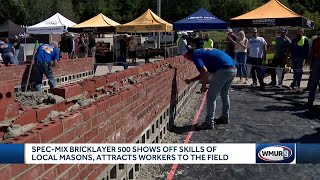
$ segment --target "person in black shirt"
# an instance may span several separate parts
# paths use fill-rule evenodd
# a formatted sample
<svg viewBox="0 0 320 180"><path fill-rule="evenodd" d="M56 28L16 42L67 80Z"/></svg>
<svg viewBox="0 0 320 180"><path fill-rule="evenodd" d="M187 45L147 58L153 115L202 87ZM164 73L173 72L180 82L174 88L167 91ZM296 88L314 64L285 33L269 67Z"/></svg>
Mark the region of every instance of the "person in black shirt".
<svg viewBox="0 0 320 180"><path fill-rule="evenodd" d="M237 37L233 34L233 30L229 28L227 31L227 35L226 40L227 46L226 53L233 59L235 59L235 47L237 43Z"/></svg>
<svg viewBox="0 0 320 180"><path fill-rule="evenodd" d="M95 52L95 47L96 43L93 33L90 33L89 36L89 43L88 48L89 46L89 53L88 51L89 55L90 56L94 56Z"/></svg>
<svg viewBox="0 0 320 180"><path fill-rule="evenodd" d="M127 37L126 35L120 39L120 57L126 59L127 57Z"/></svg>
<svg viewBox="0 0 320 180"><path fill-rule="evenodd" d="M70 56L68 57L71 58L71 56L73 49L73 38L69 34L67 30L64 30L64 35L63 33L62 38L60 42L60 49L62 53L66 53Z"/></svg>

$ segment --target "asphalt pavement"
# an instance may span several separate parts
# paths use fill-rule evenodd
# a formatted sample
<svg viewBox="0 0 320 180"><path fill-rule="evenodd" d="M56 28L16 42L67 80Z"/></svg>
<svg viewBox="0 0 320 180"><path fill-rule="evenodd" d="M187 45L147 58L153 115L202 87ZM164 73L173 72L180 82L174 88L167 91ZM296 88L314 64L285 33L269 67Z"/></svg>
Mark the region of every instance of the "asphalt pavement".
<svg viewBox="0 0 320 180"><path fill-rule="evenodd" d="M318 107L312 110L307 109L303 106L306 101L307 93L302 93L285 88L267 87L266 91L260 91L249 86L233 86L231 93L231 104L230 125L218 125L212 130L195 131L192 136L189 143L320 143L320 108ZM185 180L204 179L228 180L267 179L282 179L286 180L319 179L320 173L320 164L298 164L296 165L179 165L173 179L181 179ZM203 95L194 93L192 99L184 109L181 117L176 120L176 128L163 141L173 143L182 143L187 134L190 130L190 126L197 111ZM140 176L140 179L166 179L172 165L157 166L159 170L153 171L154 168L147 167L148 171L156 173L146 176ZM221 104L220 98L217 103L218 104L216 117L220 116ZM205 107L199 119L200 124L204 120L206 113ZM320 102L319 93L316 101Z"/></svg>

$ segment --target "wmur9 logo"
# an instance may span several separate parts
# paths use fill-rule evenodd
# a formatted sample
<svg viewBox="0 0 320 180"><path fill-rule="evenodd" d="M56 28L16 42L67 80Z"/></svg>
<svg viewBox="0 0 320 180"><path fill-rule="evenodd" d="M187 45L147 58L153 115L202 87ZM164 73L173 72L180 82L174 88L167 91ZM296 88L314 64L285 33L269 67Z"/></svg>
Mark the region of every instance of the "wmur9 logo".
<svg viewBox="0 0 320 180"><path fill-rule="evenodd" d="M256 147L256 163L272 163L276 164L283 163L295 163L295 144L257 144Z"/></svg>

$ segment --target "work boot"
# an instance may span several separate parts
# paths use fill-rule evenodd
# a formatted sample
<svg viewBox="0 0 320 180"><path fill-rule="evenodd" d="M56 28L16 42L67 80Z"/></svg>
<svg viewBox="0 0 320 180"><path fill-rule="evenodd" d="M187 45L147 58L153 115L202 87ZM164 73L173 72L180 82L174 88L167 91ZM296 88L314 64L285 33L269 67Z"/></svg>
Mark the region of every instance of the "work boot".
<svg viewBox="0 0 320 180"><path fill-rule="evenodd" d="M225 117L220 117L214 120L215 124L229 124L229 118Z"/></svg>
<svg viewBox="0 0 320 180"><path fill-rule="evenodd" d="M206 123L207 122L203 122L203 123L197 126L196 127L197 130L202 130L213 129L214 126Z"/></svg>

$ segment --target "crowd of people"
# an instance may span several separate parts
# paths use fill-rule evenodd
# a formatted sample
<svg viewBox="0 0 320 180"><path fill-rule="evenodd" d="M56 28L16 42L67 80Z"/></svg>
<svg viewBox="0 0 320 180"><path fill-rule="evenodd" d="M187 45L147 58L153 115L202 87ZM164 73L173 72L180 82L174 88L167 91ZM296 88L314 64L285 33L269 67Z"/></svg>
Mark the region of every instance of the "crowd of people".
<svg viewBox="0 0 320 180"><path fill-rule="evenodd" d="M18 55L19 57L20 47L20 41L18 36L12 36L14 37L5 38L4 41L1 41L0 39L0 51L1 57L3 61L3 63L7 66L10 64L19 64Z"/></svg>
<svg viewBox="0 0 320 180"><path fill-rule="evenodd" d="M287 71L287 66L290 60L293 71L293 80L290 86L293 89L300 89L303 72L303 68L305 61L310 61L310 73L308 87L304 90L309 90L309 94L308 101L306 105L309 108L313 107L317 88L320 78L320 28L317 32L317 35L310 39L305 36L303 28L297 28L296 35L292 40L287 36L287 29L283 28L279 30L279 34L272 43L275 48L274 57L271 62L266 59L267 51L267 43L265 39L259 35L257 28L252 28L252 38L247 39L243 30L234 35L232 28L227 30L226 41L226 50L224 51L214 48L199 47L196 43L200 41L192 41L188 46L188 38L183 34L177 43L181 54L187 59L193 61L200 74L198 76L185 80L188 84L199 79L202 85L200 92L205 93L208 89L207 100L207 114L204 122L196 127L199 129L212 129L215 124L229 124L229 116L230 102L229 93L231 85L237 73L240 78L237 82L247 84L250 73L253 81L252 86L257 86L258 82L261 90L264 90L266 85L271 86L282 86L284 75ZM220 93L222 104L222 114L219 118L215 118L216 100ZM263 83L266 71L270 72L272 81L268 84ZM275 69L280 69L279 77L278 83L276 80L277 73ZM250 72L246 69L250 66ZM209 83L209 88L206 87Z"/></svg>
<svg viewBox="0 0 320 180"><path fill-rule="evenodd" d="M81 58L94 55L96 42L95 38L93 34L94 33L85 34L87 33L82 33L76 37L74 34L70 34L67 30L64 30L64 32L62 35L61 40L59 43L59 45L61 53L65 53L68 54L69 58L72 59L77 58Z"/></svg>

